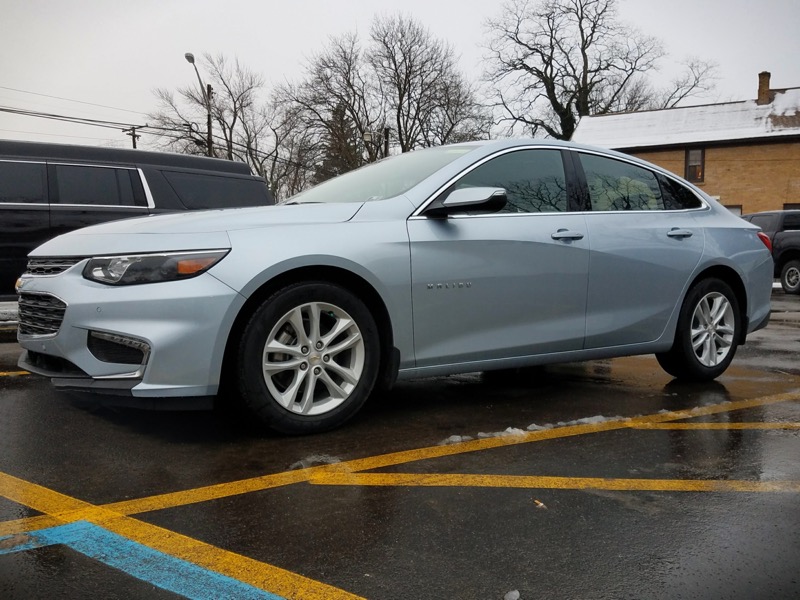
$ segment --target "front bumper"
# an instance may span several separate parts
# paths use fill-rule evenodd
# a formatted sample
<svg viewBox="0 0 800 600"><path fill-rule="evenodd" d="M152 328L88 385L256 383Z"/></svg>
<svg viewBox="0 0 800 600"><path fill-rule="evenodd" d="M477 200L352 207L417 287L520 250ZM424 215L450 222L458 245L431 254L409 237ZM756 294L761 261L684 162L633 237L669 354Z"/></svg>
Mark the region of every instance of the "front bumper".
<svg viewBox="0 0 800 600"><path fill-rule="evenodd" d="M229 331L237 313L245 301L243 297L208 273L186 280L140 285L112 287L85 280L81 274L86 261L82 261L60 275L44 277L23 276L19 293L26 296L56 298L66 305L60 325L55 333L39 334L24 333L22 317L17 339L25 352L20 359L20 366L36 373L51 377L56 386L68 389L123 394L138 398L162 398L190 396L212 396L218 392L222 360ZM90 336L97 340L98 335L107 340L131 341L143 348L140 358L117 362L114 354L90 348Z"/></svg>

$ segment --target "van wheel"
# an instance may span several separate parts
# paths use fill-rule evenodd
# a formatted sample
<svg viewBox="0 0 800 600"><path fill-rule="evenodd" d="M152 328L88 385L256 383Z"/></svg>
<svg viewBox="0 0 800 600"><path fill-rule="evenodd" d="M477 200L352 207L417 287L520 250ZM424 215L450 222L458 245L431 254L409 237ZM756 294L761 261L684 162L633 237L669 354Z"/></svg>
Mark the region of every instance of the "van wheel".
<svg viewBox="0 0 800 600"><path fill-rule="evenodd" d="M737 299L729 285L719 279L707 279L698 283L688 292L680 311L673 347L668 352L655 354L658 362L667 373L679 379L698 381L706 381L715 379L727 369L735 354L740 336L741 318Z"/></svg>
<svg viewBox="0 0 800 600"><path fill-rule="evenodd" d="M293 285L279 291L266 300L254 313L242 334L237 355L239 389L244 405L268 428L284 434L302 434L315 433L335 428L354 416L364 403L374 387L378 369L380 350L376 324L367 307L349 291L333 284L321 282L308 282Z"/></svg>
<svg viewBox="0 0 800 600"><path fill-rule="evenodd" d="M784 265L781 271L781 277L780 279L783 290L789 294L800 294L800 260L791 260Z"/></svg>

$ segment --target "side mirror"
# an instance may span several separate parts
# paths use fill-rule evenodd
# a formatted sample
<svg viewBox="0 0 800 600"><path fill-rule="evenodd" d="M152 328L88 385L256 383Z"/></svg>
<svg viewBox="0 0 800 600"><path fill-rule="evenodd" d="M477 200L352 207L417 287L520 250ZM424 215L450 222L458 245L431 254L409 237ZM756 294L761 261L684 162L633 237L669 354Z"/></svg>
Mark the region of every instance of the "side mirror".
<svg viewBox="0 0 800 600"><path fill-rule="evenodd" d="M442 203L436 202L432 207L425 211L424 215L433 218L444 218L451 214L469 212L493 213L502 210L507 202L507 192L504 188L482 187L473 187L453 190Z"/></svg>

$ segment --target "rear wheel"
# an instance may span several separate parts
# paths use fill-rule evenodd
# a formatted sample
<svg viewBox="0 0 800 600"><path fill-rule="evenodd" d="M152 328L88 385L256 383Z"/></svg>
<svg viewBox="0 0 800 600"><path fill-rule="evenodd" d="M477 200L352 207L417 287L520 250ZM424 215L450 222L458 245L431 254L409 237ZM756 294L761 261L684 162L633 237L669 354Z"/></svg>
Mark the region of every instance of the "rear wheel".
<svg viewBox="0 0 800 600"><path fill-rule="evenodd" d="M791 294L800 294L800 261L796 260L791 260L784 265L781 271L781 284L785 292Z"/></svg>
<svg viewBox="0 0 800 600"><path fill-rule="evenodd" d="M734 357L740 336L741 318L737 299L729 285L719 279L706 279L695 285L687 295L680 313L673 345L669 352L656 354L656 358L663 369L668 373L679 379L699 381L713 380L725 371Z"/></svg>
<svg viewBox="0 0 800 600"><path fill-rule="evenodd" d="M366 306L347 290L329 283L309 282L284 288L266 300L256 311L245 328L238 348L237 365L240 394L245 405L264 425L280 433L293 434L315 433L331 429L344 423L360 409L374 386L379 362L379 341L375 322Z"/></svg>

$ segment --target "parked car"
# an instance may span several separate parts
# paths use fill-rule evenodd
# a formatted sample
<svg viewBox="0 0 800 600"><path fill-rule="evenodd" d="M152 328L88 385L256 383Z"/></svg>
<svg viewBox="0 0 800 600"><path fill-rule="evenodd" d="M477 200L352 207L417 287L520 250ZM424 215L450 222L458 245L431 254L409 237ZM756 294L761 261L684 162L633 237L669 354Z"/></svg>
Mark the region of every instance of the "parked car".
<svg viewBox="0 0 800 600"><path fill-rule="evenodd" d="M458 144L406 153L337 177L273 207L171 215L109 223L62 235L31 252L31 269L21 278L18 340L24 350L19 366L50 377L57 388L126 394L133 402L159 406L238 399L268 427L283 433L308 433L334 428L353 416L374 390L386 389L396 379L653 353L669 375L690 380L710 380L724 372L748 334L766 325L769 317L773 262L760 232L688 183L657 167L622 154L571 144L532 139Z"/></svg>
<svg viewBox="0 0 800 600"><path fill-rule="evenodd" d="M774 277L779 279L782 287L787 294L800 294L800 210L785 210L783 211L768 211L749 214L742 217L749 222L760 227L770 239L774 264Z"/></svg>
<svg viewBox="0 0 800 600"><path fill-rule="evenodd" d="M25 269L27 254L48 239L71 230L106 221L165 212L227 207L268 205L274 202L264 180L253 176L245 163L160 152L0 140L0 295L14 295L14 282Z"/></svg>

